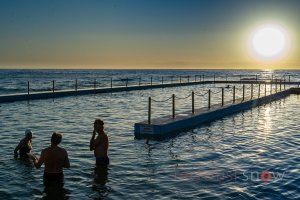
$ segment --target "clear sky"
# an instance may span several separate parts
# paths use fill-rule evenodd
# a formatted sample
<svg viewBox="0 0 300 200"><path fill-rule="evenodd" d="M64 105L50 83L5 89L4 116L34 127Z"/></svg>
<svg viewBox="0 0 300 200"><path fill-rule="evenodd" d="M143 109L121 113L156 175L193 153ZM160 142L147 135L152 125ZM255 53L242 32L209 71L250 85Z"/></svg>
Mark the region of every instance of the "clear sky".
<svg viewBox="0 0 300 200"><path fill-rule="evenodd" d="M5 0L0 0L0 68L184 68L296 68L300 68L300 1L295 0L159 0ZM279 25L287 31L289 35L290 46L288 52L279 60L271 62L262 61L252 56L247 45L251 32L264 23L274 23Z"/></svg>

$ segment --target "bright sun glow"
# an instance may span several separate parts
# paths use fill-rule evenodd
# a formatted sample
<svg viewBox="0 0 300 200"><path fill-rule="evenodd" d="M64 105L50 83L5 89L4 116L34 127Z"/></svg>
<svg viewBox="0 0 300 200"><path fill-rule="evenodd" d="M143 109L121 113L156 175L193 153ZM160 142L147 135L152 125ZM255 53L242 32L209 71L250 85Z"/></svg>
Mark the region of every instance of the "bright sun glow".
<svg viewBox="0 0 300 200"><path fill-rule="evenodd" d="M272 60L280 58L286 52L288 48L288 40L286 32L280 27L275 25L265 25L256 30L251 37L251 48L255 54L257 56L256 57L264 59Z"/></svg>

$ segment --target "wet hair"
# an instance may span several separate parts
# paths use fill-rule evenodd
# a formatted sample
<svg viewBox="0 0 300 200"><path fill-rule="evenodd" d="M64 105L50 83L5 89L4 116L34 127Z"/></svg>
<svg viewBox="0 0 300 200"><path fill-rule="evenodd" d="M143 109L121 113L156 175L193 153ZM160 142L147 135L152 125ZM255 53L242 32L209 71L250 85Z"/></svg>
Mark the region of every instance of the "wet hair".
<svg viewBox="0 0 300 200"><path fill-rule="evenodd" d="M60 133L54 132L53 133L51 139L51 143L55 145L57 145L61 142L62 138L62 135Z"/></svg>
<svg viewBox="0 0 300 200"><path fill-rule="evenodd" d="M94 123L94 124L98 124L103 126L104 124L104 122L100 119L96 119Z"/></svg>

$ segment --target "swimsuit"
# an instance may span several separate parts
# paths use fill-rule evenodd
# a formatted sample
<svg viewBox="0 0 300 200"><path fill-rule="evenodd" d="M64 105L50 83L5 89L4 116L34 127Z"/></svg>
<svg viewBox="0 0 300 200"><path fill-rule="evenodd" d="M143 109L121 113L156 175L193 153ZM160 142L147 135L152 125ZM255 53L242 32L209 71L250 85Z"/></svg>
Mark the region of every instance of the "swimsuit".
<svg viewBox="0 0 300 200"><path fill-rule="evenodd" d="M43 175L44 180L44 184L45 186L54 185L63 186L64 182L64 177L63 172L59 173L48 173L44 172L44 177Z"/></svg>
<svg viewBox="0 0 300 200"><path fill-rule="evenodd" d="M28 153L30 153L31 149L31 147L27 144L29 143L26 143L19 149L20 157L24 157L22 158L27 157L28 157L27 154Z"/></svg>
<svg viewBox="0 0 300 200"><path fill-rule="evenodd" d="M99 165L108 165L109 163L109 159L106 155L105 157L96 157L96 164Z"/></svg>

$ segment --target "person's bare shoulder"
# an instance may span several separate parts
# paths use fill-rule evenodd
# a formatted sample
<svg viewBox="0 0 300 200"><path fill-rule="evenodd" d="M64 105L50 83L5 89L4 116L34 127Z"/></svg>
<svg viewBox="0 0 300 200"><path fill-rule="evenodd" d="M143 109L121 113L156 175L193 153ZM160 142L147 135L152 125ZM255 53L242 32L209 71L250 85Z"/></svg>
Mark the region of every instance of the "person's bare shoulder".
<svg viewBox="0 0 300 200"><path fill-rule="evenodd" d="M100 140L108 140L108 135L107 137L106 133L102 133L104 134L100 134L99 137Z"/></svg>
<svg viewBox="0 0 300 200"><path fill-rule="evenodd" d="M104 133L104 137L107 141L108 139L108 137L106 133Z"/></svg>
<svg viewBox="0 0 300 200"><path fill-rule="evenodd" d="M67 155L67 150L61 147L59 147L60 151L65 154Z"/></svg>

